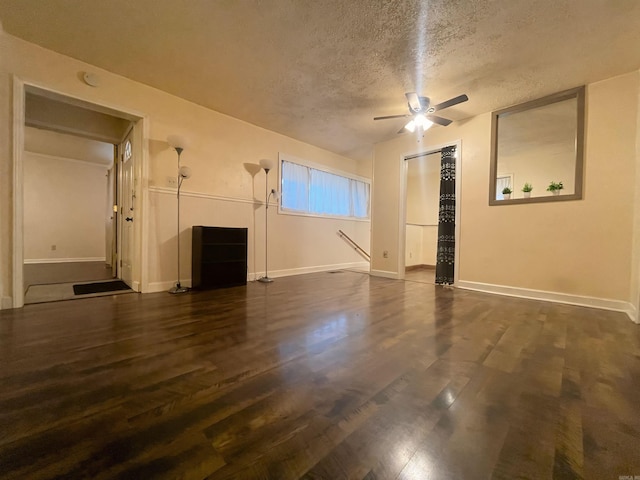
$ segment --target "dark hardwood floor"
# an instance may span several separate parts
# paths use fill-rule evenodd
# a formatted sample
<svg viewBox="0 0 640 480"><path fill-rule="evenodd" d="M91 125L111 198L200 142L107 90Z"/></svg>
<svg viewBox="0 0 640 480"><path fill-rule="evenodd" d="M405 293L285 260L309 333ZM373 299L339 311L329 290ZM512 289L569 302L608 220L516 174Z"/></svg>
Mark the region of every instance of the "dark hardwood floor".
<svg viewBox="0 0 640 480"><path fill-rule="evenodd" d="M35 305L0 313L0 477L5 479L75 478L304 479L613 479L640 474L640 328L621 313L489 295L413 282L396 281L350 272L281 278L268 285L253 282L244 287L174 296L168 294L126 295Z"/></svg>

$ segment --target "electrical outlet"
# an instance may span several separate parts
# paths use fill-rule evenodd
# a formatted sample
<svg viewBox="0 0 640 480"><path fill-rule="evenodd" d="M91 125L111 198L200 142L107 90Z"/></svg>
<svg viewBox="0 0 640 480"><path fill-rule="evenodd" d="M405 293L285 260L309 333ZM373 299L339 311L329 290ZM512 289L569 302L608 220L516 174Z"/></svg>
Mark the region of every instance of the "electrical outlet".
<svg viewBox="0 0 640 480"><path fill-rule="evenodd" d="M177 177L173 177L169 176L167 178L167 187L170 187L177 188L178 182Z"/></svg>
<svg viewBox="0 0 640 480"><path fill-rule="evenodd" d="M412 258L412 252L409 252L409 257Z"/></svg>
<svg viewBox="0 0 640 480"><path fill-rule="evenodd" d="M384 250L386 251L383 251L383 258L388 258L388 251Z"/></svg>

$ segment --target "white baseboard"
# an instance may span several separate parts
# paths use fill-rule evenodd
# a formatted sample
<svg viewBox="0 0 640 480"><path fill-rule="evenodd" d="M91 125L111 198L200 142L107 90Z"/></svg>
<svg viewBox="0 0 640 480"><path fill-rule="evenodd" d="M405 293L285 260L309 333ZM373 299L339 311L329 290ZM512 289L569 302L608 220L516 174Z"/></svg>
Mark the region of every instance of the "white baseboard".
<svg viewBox="0 0 640 480"><path fill-rule="evenodd" d="M537 300L588 307L596 308L627 313L632 320L636 322L635 308L628 302L616 300L554 292L482 283L478 282L458 281L455 286L459 288L487 293Z"/></svg>
<svg viewBox="0 0 640 480"><path fill-rule="evenodd" d="M1 296L3 297L0 297L0 310L9 309L13 308L13 301L12 297L5 296Z"/></svg>
<svg viewBox="0 0 640 480"><path fill-rule="evenodd" d="M176 284L176 280L170 280L172 281L153 282L149 283L147 291L141 293L154 293L166 291L167 292ZM181 285L186 287L191 288L192 284L191 279L186 280L181 280Z"/></svg>
<svg viewBox="0 0 640 480"><path fill-rule="evenodd" d="M382 278L398 279L400 278L398 273L396 272L387 271L375 270L371 270L370 273L373 276L384 277Z"/></svg>
<svg viewBox="0 0 640 480"><path fill-rule="evenodd" d="M269 278L275 278L328 271L350 269L368 269L369 265L368 262L353 262L347 263L298 268L269 271ZM175 280L170 281L154 282L149 283L148 289L145 293L149 293L167 291L176 284ZM254 281L263 276L264 272L252 272L247 275L247 281ZM181 285L191 287L191 279L181 281Z"/></svg>
<svg viewBox="0 0 640 480"><path fill-rule="evenodd" d="M309 267L304 267L271 271L269 273L269 277L275 278L305 274L323 272L336 270L355 269L368 269L369 265L368 262L353 262L349 263L315 266ZM259 273L249 274L255 279L264 276L260 271Z"/></svg>
<svg viewBox="0 0 640 480"><path fill-rule="evenodd" d="M106 257L83 257L81 258L58 258L36 259L24 259L24 264L43 264L60 263L83 262L106 262Z"/></svg>
<svg viewBox="0 0 640 480"><path fill-rule="evenodd" d="M626 312L629 317L634 323L639 324L640 324L640 319L636 307L630 304L628 309Z"/></svg>

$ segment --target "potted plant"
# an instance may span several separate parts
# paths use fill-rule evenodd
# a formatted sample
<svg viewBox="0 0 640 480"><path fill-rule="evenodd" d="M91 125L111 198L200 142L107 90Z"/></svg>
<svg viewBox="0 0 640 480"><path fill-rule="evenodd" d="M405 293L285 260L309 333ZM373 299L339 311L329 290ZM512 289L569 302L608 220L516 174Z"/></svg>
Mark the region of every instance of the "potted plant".
<svg viewBox="0 0 640 480"><path fill-rule="evenodd" d="M507 200L511 198L511 195L512 191L509 187L505 187L502 191L504 201L505 200Z"/></svg>
<svg viewBox="0 0 640 480"><path fill-rule="evenodd" d="M533 189L532 185L529 183L525 183L522 189L523 195L524 193L524 198L530 198L532 189Z"/></svg>
<svg viewBox="0 0 640 480"><path fill-rule="evenodd" d="M547 188L547 191L549 191L554 195L559 195L561 190L563 189L563 185L562 181L561 181L557 183L553 181L552 181Z"/></svg>

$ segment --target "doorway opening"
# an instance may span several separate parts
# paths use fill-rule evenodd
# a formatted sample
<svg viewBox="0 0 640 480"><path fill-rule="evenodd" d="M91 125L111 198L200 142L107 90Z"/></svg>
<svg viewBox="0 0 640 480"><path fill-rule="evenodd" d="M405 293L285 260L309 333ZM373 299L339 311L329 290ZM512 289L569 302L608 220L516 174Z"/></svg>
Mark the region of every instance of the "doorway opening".
<svg viewBox="0 0 640 480"><path fill-rule="evenodd" d="M139 150L132 147L134 127L140 118L32 86L24 86L24 100L19 161L20 201L16 208L22 222L22 245L16 263L14 275L14 307L21 299L25 304L82 298L90 296L129 292L133 282L132 270L133 228L122 225L133 222L135 154ZM17 285L23 297L15 295Z"/></svg>
<svg viewBox="0 0 640 480"><path fill-rule="evenodd" d="M446 216L450 223L454 220L446 239L448 252L452 251L451 236L455 238L455 250L452 257L449 252L447 255L453 263L453 284L458 281L460 257L458 244L460 237L460 183L461 161L461 142L457 141L427 149L416 154L406 155L403 159L403 173L401 177L401 190L403 194L399 244L400 250L398 270L402 279L421 283L436 284L436 268L443 252L439 252L439 226L441 218L441 208L442 198L441 185L448 185L447 189L452 188L452 179L455 183L455 189L445 194L447 198ZM441 184L443 167L443 150L448 151L447 158L446 182ZM451 216L451 198L455 199L454 217ZM438 283L452 283L450 275L446 282L439 279Z"/></svg>
<svg viewBox="0 0 640 480"><path fill-rule="evenodd" d="M438 229L438 215L440 180L440 151L434 151L419 156L407 158L406 214L405 225L405 280L415 281L423 283L435 284L435 272L437 257Z"/></svg>

